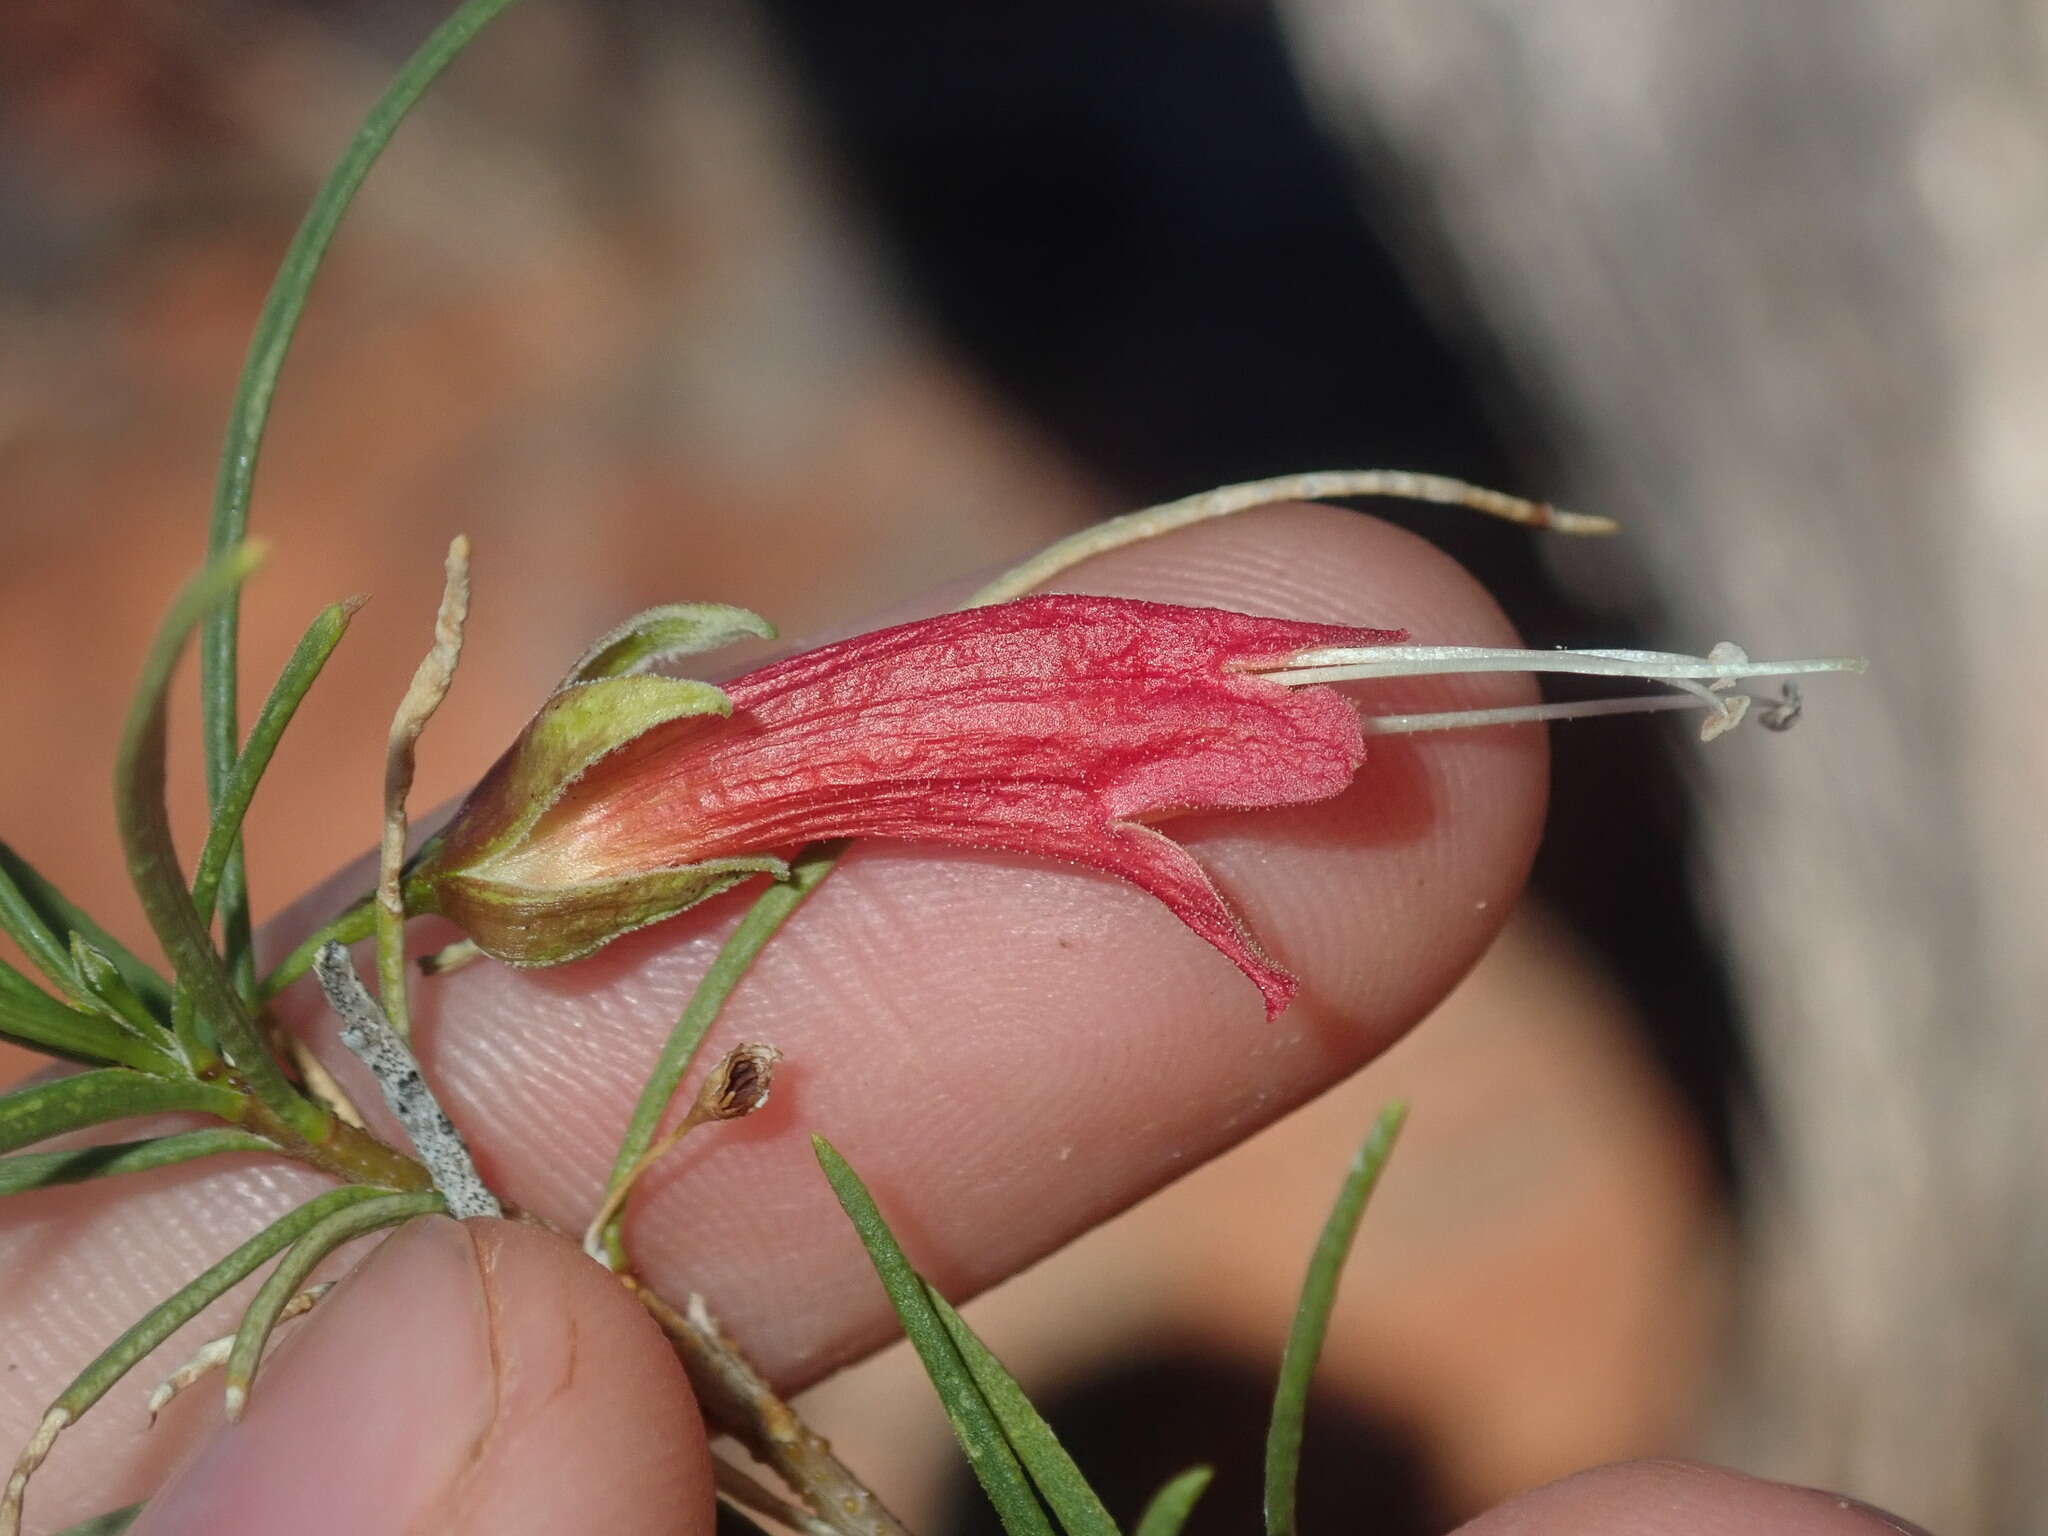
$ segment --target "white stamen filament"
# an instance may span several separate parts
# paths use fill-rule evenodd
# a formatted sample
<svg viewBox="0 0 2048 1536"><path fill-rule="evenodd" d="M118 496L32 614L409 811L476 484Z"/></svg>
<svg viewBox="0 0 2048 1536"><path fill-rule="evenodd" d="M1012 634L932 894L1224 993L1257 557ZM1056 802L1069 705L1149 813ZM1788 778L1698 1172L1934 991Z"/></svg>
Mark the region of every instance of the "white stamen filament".
<svg viewBox="0 0 2048 1536"><path fill-rule="evenodd" d="M1291 686L1436 675L1503 673L1564 673L1666 682L1736 680L1832 672L1862 672L1867 664L1860 658L1824 658L1790 661L1719 661L1677 653L1642 651L1565 650L1549 651L1447 646L1388 646L1316 649L1295 654L1286 666L1260 672L1265 679Z"/></svg>
<svg viewBox="0 0 2048 1536"><path fill-rule="evenodd" d="M1415 734L1442 730L1543 722L1614 715L1698 709L1708 709L1721 716L1722 699L1703 700L1681 695L1648 695L1614 699L1550 703L1527 706L1398 715L1367 716L1360 722L1367 735ZM1733 695L1746 700L1748 695Z"/></svg>
<svg viewBox="0 0 2048 1536"><path fill-rule="evenodd" d="M1780 730L1798 715L1797 694L1788 683L1783 701L1727 691L1736 680L1835 672L1862 672L1866 664L1861 658L1827 658L1786 661L1751 661L1739 647L1723 642L1707 658L1654 650L1606 649L1542 651L1456 646L1401 646L1317 649L1298 653L1282 666L1259 673L1268 680L1290 686L1436 675L1545 672L1618 677L1668 684L1684 696L1658 695L1497 708L1365 717L1362 725L1369 734L1397 734L1695 708L1712 711L1700 734L1709 741L1740 724L1752 703L1763 705L1762 722Z"/></svg>

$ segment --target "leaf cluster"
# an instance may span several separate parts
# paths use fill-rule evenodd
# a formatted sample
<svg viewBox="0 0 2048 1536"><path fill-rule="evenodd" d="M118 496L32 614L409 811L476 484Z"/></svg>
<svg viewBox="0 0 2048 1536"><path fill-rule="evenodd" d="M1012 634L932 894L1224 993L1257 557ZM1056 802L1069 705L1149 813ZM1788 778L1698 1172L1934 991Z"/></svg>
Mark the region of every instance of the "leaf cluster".
<svg viewBox="0 0 2048 1536"><path fill-rule="evenodd" d="M294 1074L278 1047L266 1004L288 977L256 975L241 825L284 731L347 628L356 603L336 603L316 615L245 735L237 725L238 593L262 555L246 538L251 488L279 372L328 244L364 178L419 95L510 0L466 0L404 67L328 179L292 243L264 308L239 384L216 487L206 565L177 596L151 647L119 741L113 803L129 875L164 956L159 966L127 948L12 847L0 842L0 924L42 980L0 961L0 1038L85 1070L35 1081L0 1098L0 1194L17 1194L236 1152L267 1151L297 1158L344 1181L256 1234L137 1321L59 1394L0 1496L0 1532L18 1531L26 1482L59 1433L169 1336L264 1263L284 1255L245 1316L228 1363L230 1400L245 1389L272 1325L307 1275L342 1241L442 1206L422 1166L344 1121ZM165 765L170 684L180 653L203 625L201 702L211 820L193 869L183 870L171 840ZM206 1115L220 1124L112 1144L24 1152L36 1143L124 1120L170 1113ZM134 1511L116 1511L77 1530L123 1530ZM326 937L351 935L361 924L352 911Z"/></svg>
<svg viewBox="0 0 2048 1536"><path fill-rule="evenodd" d="M859 1237L941 1402L974 1472L1009 1536L1084 1536L1125 1536L1115 1520L1016 1380L932 1284L914 1269L865 1186L845 1159L823 1137L813 1137L817 1158ZM1340 1277L1365 1206L1388 1160L1407 1110L1397 1103L1382 1112L1347 1173L1308 1266L1279 1374L1267 1438L1264 1503L1266 1536L1296 1536L1296 1491L1310 1378L1325 1339ZM1137 1520L1131 1536L1178 1536L1210 1480L1211 1469L1197 1465L1162 1485Z"/></svg>

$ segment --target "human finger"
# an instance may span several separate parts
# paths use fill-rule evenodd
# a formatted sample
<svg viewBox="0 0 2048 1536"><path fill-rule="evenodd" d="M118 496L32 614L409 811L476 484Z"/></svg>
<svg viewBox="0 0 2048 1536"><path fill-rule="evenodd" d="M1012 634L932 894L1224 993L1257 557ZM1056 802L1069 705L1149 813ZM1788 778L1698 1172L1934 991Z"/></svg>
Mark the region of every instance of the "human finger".
<svg viewBox="0 0 2048 1536"><path fill-rule="evenodd" d="M1512 1499L1460 1527L1457 1536L1927 1536L1919 1528L1856 1500L1821 1490L1757 1479L1726 1469L1675 1461L1642 1461L1591 1469Z"/></svg>
<svg viewBox="0 0 2048 1536"><path fill-rule="evenodd" d="M1505 916L1533 850L1545 781L1541 733L1528 727L1379 742L1350 791L1321 805L1170 823L1304 988L1289 1011L1268 1025L1253 987L1148 897L1101 876L1012 858L878 844L860 846L766 952L729 1007L706 1052L744 1038L770 1041L786 1053L773 1101L759 1116L700 1135L656 1171L632 1210L628 1233L646 1279L672 1294L701 1291L777 1382L795 1389L888 1337L892 1318L811 1160L806 1131L825 1131L867 1176L919 1262L956 1295L993 1283L1340 1078L1390 1043L1456 982ZM513 1202L573 1231L594 1209L628 1110L669 1022L741 907L730 897L623 940L584 963L533 973L480 964L420 989L419 1050L494 1185ZM7 1423L23 1432L75 1364L220 1248L315 1187L303 1172L243 1157L1 1207L0 1267L15 1316L33 1318L35 1347L0 1387ZM1375 521L1322 508L1281 508L1186 530L1081 566L1061 586L1336 622L1409 628L1422 641L1505 644L1509 630L1486 595L1430 547ZM77 1429L79 1465L145 1486L177 1435L143 1443L113 1398ZM1380 685L1377 707L1407 711L1517 701L1519 682L1432 679ZM320 1000L304 987L285 1006L367 1103L375 1097L335 1046Z"/></svg>

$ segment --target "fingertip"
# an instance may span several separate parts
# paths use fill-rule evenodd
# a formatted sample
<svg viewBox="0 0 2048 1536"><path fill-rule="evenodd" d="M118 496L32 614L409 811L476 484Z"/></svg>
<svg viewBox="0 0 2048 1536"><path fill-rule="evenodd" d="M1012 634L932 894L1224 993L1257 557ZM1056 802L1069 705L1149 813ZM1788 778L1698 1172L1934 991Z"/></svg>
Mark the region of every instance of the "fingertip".
<svg viewBox="0 0 2048 1536"><path fill-rule="evenodd" d="M1460 1527L1457 1536L1927 1536L1921 1529L1861 1502L1827 1491L1758 1479L1728 1469L1672 1460L1614 1464L1584 1471L1512 1499Z"/></svg>
<svg viewBox="0 0 2048 1536"><path fill-rule="evenodd" d="M702 1419L681 1367L655 1322L610 1275L574 1245L535 1227L507 1221L468 1222L493 1320L499 1394L495 1420L459 1488L446 1501L445 1523L426 1527L474 1536L550 1536L570 1529L668 1536L710 1536L714 1499L711 1463Z"/></svg>
<svg viewBox="0 0 2048 1536"><path fill-rule="evenodd" d="M700 1536L712 1527L709 1456L688 1388L652 1321L611 1278L556 1237L509 1222L458 1223L435 1217L395 1232L278 1350L259 1376L243 1421L218 1432L149 1504L135 1536L227 1536L289 1529L308 1535L418 1529L500 1536L579 1529Z"/></svg>
<svg viewBox="0 0 2048 1536"><path fill-rule="evenodd" d="M1170 827L1226 888L1264 944L1304 985L1291 1013L1297 1026L1321 1028L1352 1067L1386 1045L1454 985L1496 934L1516 901L1541 836L1548 795L1548 744L1542 727L1520 726L1371 739L1367 759L1348 791L1329 801L1247 815L1182 819ZM1198 526L1089 561L1061 582L1084 591L1136 591L1154 599L1228 607L1292 618L1405 630L1417 644L1515 646L1520 640L1492 595L1458 563L1422 538L1370 516L1324 505L1288 504ZM1527 677L1439 677L1345 688L1367 715L1465 709L1529 702L1536 690Z"/></svg>

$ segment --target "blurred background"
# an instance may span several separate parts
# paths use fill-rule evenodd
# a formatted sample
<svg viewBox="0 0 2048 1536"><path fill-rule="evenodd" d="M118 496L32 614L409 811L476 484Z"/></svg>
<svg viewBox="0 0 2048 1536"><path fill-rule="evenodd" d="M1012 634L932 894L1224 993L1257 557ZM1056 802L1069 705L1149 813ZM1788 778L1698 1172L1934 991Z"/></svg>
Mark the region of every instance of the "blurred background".
<svg viewBox="0 0 2048 1536"><path fill-rule="evenodd" d="M1349 1274L1309 1443L1304 1522L1432 1532L1519 1488L1613 1457L1690 1453L1854 1492L1946 1533L2046 1530L2048 1037L2042 1027L2048 738L2036 700L2048 612L2048 267L2048 9L1978 0L1501 5L1485 0L1099 0L957 6L908 0L530 0L476 45L406 125L335 245L283 381L254 511L275 552L246 609L251 704L316 606L352 591L376 595L294 729L249 823L259 918L372 840L383 722L418 654L451 533L477 536L479 601L458 695L426 745L421 804L473 780L589 637L640 606L690 596L746 603L802 635L1012 559L1090 519L1227 481L1296 469L1380 464L1448 472L1621 517L1632 536L1594 549L1377 505L1452 549L1493 587L1532 642L1870 654L1869 680L1815 690L1818 717L1789 741L1740 734L1702 756L1681 726L1619 721L1556 731L1558 801L1530 903L1442 1013L1362 1078L979 1304L971 1315L1046 1406L1121 1515L1192 1458L1223 1469L1197 1529L1254 1528L1260 1425L1299 1270L1345 1160L1381 1100L1406 1092L1417 1111ZM142 940L102 801L121 701L163 602L198 559L219 436L248 332L291 227L370 99L445 8L409 0L0 2L0 472L0 830L127 939ZM920 1532L992 1531L913 1363L895 1351L813 1394L826 1431ZM189 719L174 788L194 848L201 794Z"/></svg>

